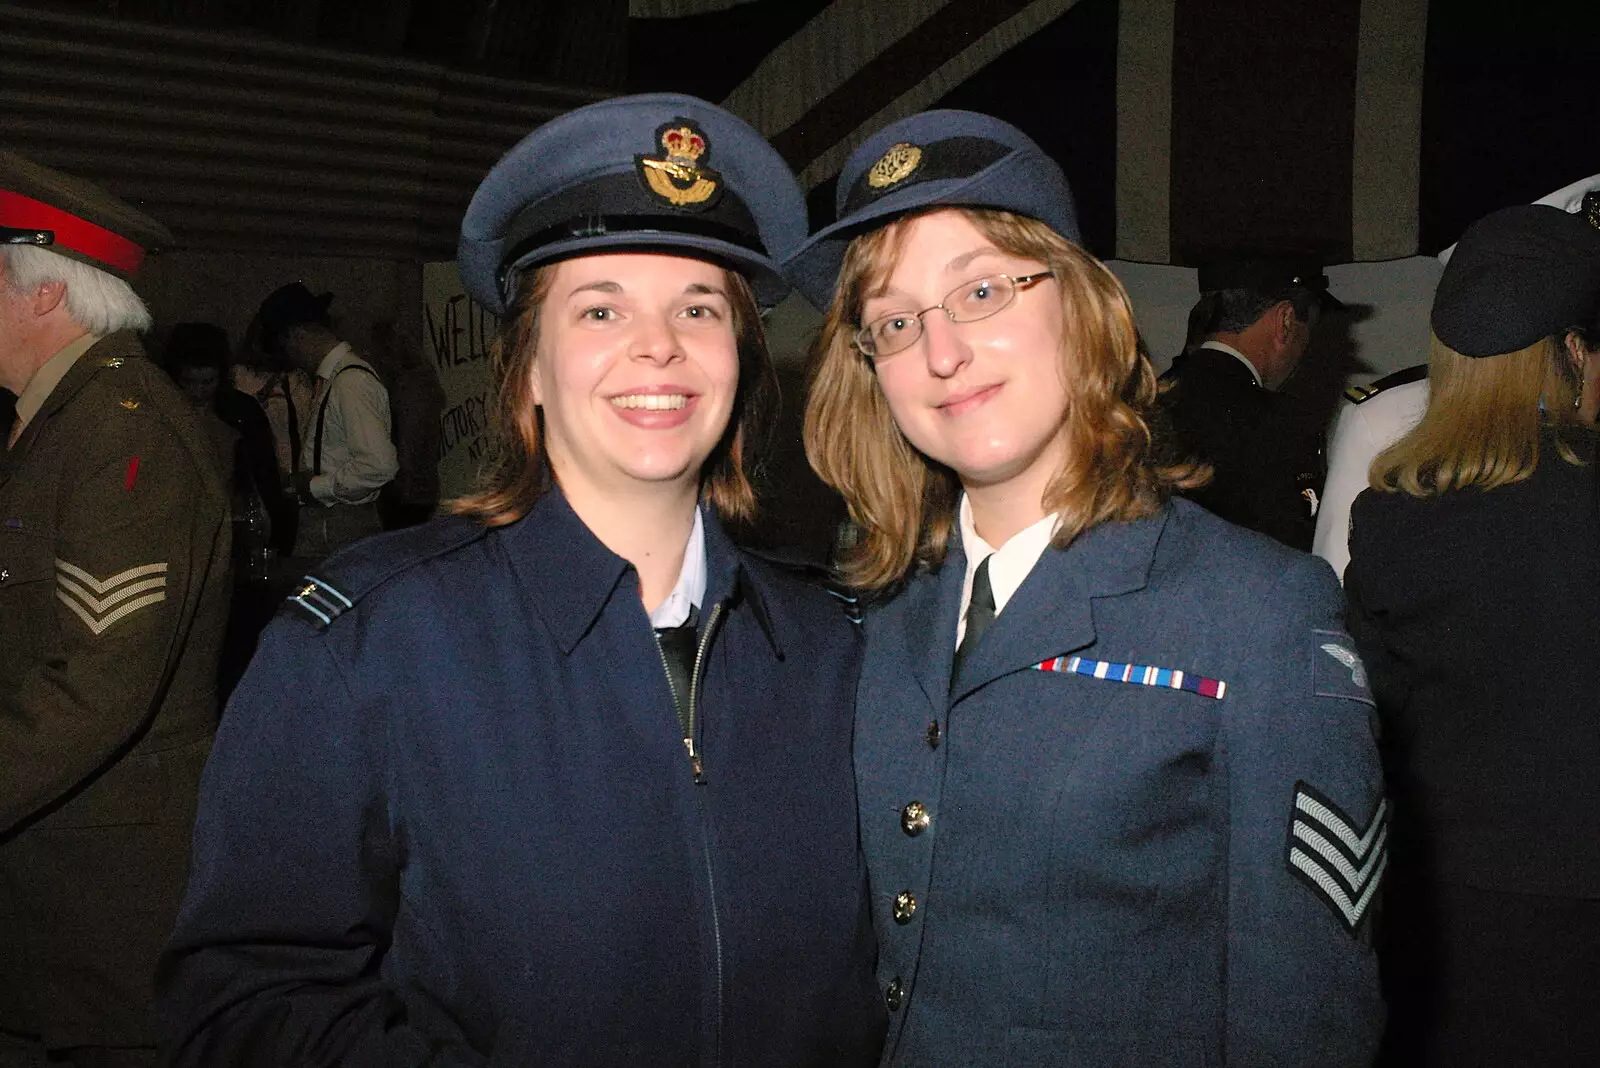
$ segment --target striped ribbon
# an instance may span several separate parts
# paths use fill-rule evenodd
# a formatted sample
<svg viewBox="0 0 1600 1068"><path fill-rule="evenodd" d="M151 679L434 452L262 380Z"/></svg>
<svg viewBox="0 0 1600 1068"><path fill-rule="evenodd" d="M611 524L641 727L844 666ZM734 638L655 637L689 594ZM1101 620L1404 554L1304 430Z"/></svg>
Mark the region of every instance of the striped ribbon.
<svg viewBox="0 0 1600 1068"><path fill-rule="evenodd" d="M1221 700L1225 696L1227 684L1223 681L1165 668L1104 661L1074 656L1053 658L1035 665L1035 670L1084 675L1100 679L1140 685L1189 691L1204 697Z"/></svg>

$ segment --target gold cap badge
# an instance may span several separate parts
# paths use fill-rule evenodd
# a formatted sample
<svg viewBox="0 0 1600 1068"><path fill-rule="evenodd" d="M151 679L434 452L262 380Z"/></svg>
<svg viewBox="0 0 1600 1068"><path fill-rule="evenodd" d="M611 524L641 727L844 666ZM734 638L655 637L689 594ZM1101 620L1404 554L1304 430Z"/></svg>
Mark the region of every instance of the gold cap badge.
<svg viewBox="0 0 1600 1068"><path fill-rule="evenodd" d="M657 135L665 157L637 156L638 171L649 190L675 207L686 208L703 208L711 206L722 185L720 176L716 171L700 165L699 160L710 152L707 138L687 120L679 118L659 129Z"/></svg>
<svg viewBox="0 0 1600 1068"><path fill-rule="evenodd" d="M875 189L885 189L899 183L912 175L922 163L923 153L921 147L908 143L897 143L889 148L884 154L869 170L867 176L868 185Z"/></svg>

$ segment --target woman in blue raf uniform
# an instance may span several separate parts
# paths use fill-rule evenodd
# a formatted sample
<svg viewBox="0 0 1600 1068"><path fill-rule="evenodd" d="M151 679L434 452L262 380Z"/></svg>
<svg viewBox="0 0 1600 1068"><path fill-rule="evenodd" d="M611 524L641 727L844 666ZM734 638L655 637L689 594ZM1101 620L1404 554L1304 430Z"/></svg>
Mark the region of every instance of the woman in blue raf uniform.
<svg viewBox="0 0 1600 1068"><path fill-rule="evenodd" d="M459 260L468 292L505 321L497 363L502 458L485 492L457 504L458 517L372 540L332 560L295 594L234 697L204 783L192 882L159 978L169 1050L176 1065L511 1065L858 1066L876 1062L885 1014L872 982L872 938L857 836L850 748L858 636L833 600L734 548L718 521L751 514L748 446L771 371L756 306L784 292L773 259L804 238L803 197L780 157L742 121L695 98L660 95L618 99L577 110L533 132L490 171L465 215Z"/></svg>
<svg viewBox="0 0 1600 1068"><path fill-rule="evenodd" d="M1364 675L1341 625L1340 588L1325 563L1228 524L1172 494L1204 473L1158 460L1152 448L1153 368L1138 355L1131 306L1117 279L1079 247L1070 193L1059 168L1018 130L979 114L931 111L888 126L851 155L839 179L839 222L816 235L787 265L798 286L827 310L806 418L807 451L821 476L845 495L861 533L845 572L858 585L886 596L869 615L854 748L879 950L878 981L891 1014L885 1063L910 1066L1145 1065L1353 1066L1369 1064L1382 1016L1368 934L1388 828Z"/></svg>
<svg viewBox="0 0 1600 1068"><path fill-rule="evenodd" d="M1371 672L1397 814L1381 953L1391 1016L1382 1064L1400 1066L1592 1066L1600 1063L1600 837L1595 830L1600 777L1600 439L1592 429L1600 398L1594 367L1600 360L1600 222L1542 204L1497 210L1469 227L1444 270L1432 306L1428 401L1420 422L1375 459L1369 488L1355 499L1346 583L1352 632Z"/></svg>

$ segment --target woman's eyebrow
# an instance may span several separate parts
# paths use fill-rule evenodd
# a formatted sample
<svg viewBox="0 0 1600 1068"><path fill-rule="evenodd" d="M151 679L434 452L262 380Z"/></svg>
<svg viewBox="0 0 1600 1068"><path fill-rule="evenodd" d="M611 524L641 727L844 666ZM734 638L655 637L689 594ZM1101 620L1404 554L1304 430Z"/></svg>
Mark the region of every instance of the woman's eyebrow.
<svg viewBox="0 0 1600 1068"><path fill-rule="evenodd" d="M999 250L991 246L984 246L964 253L950 260L947 265L947 270L959 270L968 266L974 261L986 255L999 255Z"/></svg>
<svg viewBox="0 0 1600 1068"><path fill-rule="evenodd" d="M591 282L585 283L574 288L569 294L569 298L583 292L591 291L612 294L619 294L623 292L622 286L614 281L604 280L598 280Z"/></svg>

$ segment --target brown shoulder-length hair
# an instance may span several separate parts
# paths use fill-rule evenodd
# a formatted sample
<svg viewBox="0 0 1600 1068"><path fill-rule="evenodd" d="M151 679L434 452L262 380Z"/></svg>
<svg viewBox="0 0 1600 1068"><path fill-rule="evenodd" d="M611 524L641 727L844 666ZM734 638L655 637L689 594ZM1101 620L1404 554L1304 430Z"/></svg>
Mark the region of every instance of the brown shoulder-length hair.
<svg viewBox="0 0 1600 1068"><path fill-rule="evenodd" d="M450 502L449 513L474 518L491 527L509 524L523 517L555 481L544 449L542 417L534 401L532 372L538 345L541 314L558 266L550 264L522 274L490 352L493 398L491 407L489 460L474 493ZM752 478L763 432L772 426L777 396L777 375L768 350L757 302L747 280L735 270L724 269L739 360L739 379L728 427L701 469L701 496L724 521L747 525L755 519L757 497Z"/></svg>
<svg viewBox="0 0 1600 1068"><path fill-rule="evenodd" d="M1464 356L1430 334L1429 397L1425 414L1411 431L1373 459L1368 482L1376 490L1426 497L1471 487L1487 490L1525 480L1539 463L1541 428L1576 424L1574 401L1582 387L1577 373L1567 359L1562 335L1546 338L1514 352L1481 358ZM1578 455L1558 436L1557 451L1566 462L1579 463Z"/></svg>
<svg viewBox="0 0 1600 1068"><path fill-rule="evenodd" d="M1155 513L1175 490L1203 484L1210 472L1200 464L1166 462L1152 433L1158 381L1149 360L1140 354L1130 301L1120 281L1099 261L1038 220L998 210L959 208L1002 253L1045 263L1056 277L1064 310L1061 372L1071 388L1062 428L1067 444L1065 463L1047 486L1042 505L1062 518L1052 544L1062 547L1098 523L1138 519ZM866 298L885 282L902 252L912 215L856 238L847 249L836 293L812 355L804 431L806 454L819 477L843 496L861 536L839 562L845 579L860 588L880 589L901 579L915 566L942 563L955 522L961 483L954 472L917 451L896 426L870 361L852 344Z"/></svg>

